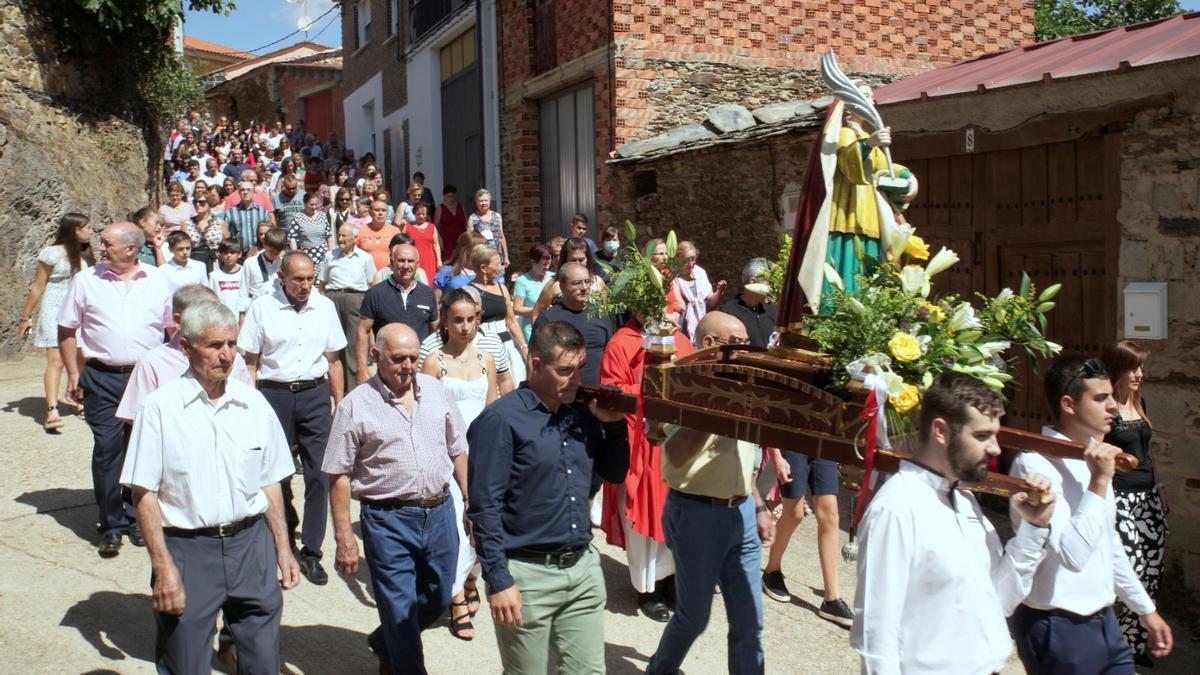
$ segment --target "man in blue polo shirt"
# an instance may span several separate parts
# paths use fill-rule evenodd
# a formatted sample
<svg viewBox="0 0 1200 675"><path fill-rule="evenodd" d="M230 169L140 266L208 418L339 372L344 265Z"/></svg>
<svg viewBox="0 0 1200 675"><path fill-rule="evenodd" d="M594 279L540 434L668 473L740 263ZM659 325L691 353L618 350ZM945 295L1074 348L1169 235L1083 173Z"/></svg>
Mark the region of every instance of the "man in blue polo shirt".
<svg viewBox="0 0 1200 675"><path fill-rule="evenodd" d="M416 248L410 244L398 244L391 248L389 265L393 274L387 279L373 286L365 293L360 311L356 350L358 384L365 383L371 374L368 367L367 354L375 334L386 325L393 323L403 323L413 329L421 341L436 328L438 318L436 297L430 287L415 280L415 275L419 265L419 254Z"/></svg>

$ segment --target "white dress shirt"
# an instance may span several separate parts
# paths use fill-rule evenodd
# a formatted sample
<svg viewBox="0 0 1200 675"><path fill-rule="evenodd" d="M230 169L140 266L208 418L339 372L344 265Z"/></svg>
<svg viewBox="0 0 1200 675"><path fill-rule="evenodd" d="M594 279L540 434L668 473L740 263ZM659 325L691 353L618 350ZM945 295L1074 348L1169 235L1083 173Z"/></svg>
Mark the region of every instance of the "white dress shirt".
<svg viewBox="0 0 1200 675"><path fill-rule="evenodd" d="M276 291L279 287L277 274L282 265L284 255L277 256L276 260L268 263L261 252L246 259L242 269L243 273L243 292L245 296L246 306L243 311L247 308L250 302ZM266 270L265 276L263 272L264 266Z"/></svg>
<svg viewBox="0 0 1200 675"><path fill-rule="evenodd" d="M365 292L370 286L376 272L373 256L356 246L350 254L346 254L340 247L328 252L321 270L321 280L329 290L353 290Z"/></svg>
<svg viewBox="0 0 1200 675"><path fill-rule="evenodd" d="M205 264L197 260L189 259L186 265L179 265L172 256L160 267L165 277L169 292L172 297L179 288L193 284L208 286L208 273Z"/></svg>
<svg viewBox="0 0 1200 675"><path fill-rule="evenodd" d="M903 461L897 474L887 481L871 501L859 530L858 579L851 644L861 655L863 673L956 673L966 675L1000 672L1013 649L1005 618L1027 594L1034 572L1043 556L1048 530L1023 523L1005 548L991 523L984 517L972 493L951 488L949 480L911 461Z"/></svg>
<svg viewBox="0 0 1200 675"><path fill-rule="evenodd" d="M281 382L290 382L320 378L328 372L326 353L338 351L346 347L347 341L332 301L316 292L311 293L305 305L298 310L287 299L281 287L274 293L251 302L238 338L238 347L246 353L260 355L257 379Z"/></svg>
<svg viewBox="0 0 1200 675"><path fill-rule="evenodd" d="M164 527L195 529L235 522L266 511L268 503L262 488L279 482L295 470L284 432L266 399L255 389L234 379L227 382L225 395L212 402L191 372L147 396L136 415L120 481L128 487L139 486L156 493Z"/></svg>
<svg viewBox="0 0 1200 675"><path fill-rule="evenodd" d="M1112 605L1116 595L1140 616L1155 611L1155 606L1132 568L1119 537L1115 524L1115 499L1111 484L1104 499L1089 490L1090 473L1085 460L1046 457L1032 452L1023 452L1014 460L1010 473L1019 478L1035 472L1048 477L1057 499L1051 522L1051 534L1047 543L1047 556L1038 569L1026 605L1038 609L1060 609L1086 616L1094 614ZM1041 434L1061 439L1067 438L1051 427L1044 427ZM1011 515L1015 525L1021 521L1015 510Z"/></svg>

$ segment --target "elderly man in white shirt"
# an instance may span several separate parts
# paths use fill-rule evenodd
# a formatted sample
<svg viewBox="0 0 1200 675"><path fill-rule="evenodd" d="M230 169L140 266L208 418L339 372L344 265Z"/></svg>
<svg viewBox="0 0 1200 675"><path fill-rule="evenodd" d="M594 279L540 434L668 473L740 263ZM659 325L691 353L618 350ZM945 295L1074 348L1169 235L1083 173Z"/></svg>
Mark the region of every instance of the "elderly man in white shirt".
<svg viewBox="0 0 1200 675"><path fill-rule="evenodd" d="M297 585L299 573L287 539L279 481L294 471L286 439L265 398L248 385L229 379L237 352L237 317L221 303L206 301L193 304L181 317L181 346L189 360L189 371L148 396L137 413L120 481L131 489L151 560L153 597L156 622L156 665L159 672L209 673L216 616L222 612L238 650L239 672L275 673L280 671L279 640L282 599L280 591Z"/></svg>
<svg viewBox="0 0 1200 675"><path fill-rule="evenodd" d="M355 245L359 229L354 224L344 223L337 230L337 248L327 253L320 274L320 291L333 302L348 344L341 355L346 386L351 389L357 381L357 368L356 347L360 309L363 301L364 294L370 286L376 270L372 256Z"/></svg>
<svg viewBox="0 0 1200 675"><path fill-rule="evenodd" d="M343 396L343 373L339 354L347 344L332 301L312 291L316 280L314 262L302 251L292 251L284 256L279 272L280 286L275 292L252 302L246 314L238 342L258 387L274 410L286 434L289 446L298 446L305 484L304 511L300 537L302 546L297 557L303 574L315 585L327 584L328 577L320 562L328 517L328 479L321 469L332 418L330 396L336 406ZM283 486L286 515L290 531L299 519L291 508L290 478Z"/></svg>
<svg viewBox="0 0 1200 675"><path fill-rule="evenodd" d="M1053 515L1045 560L1040 564L1027 599L1014 613L1010 623L1021 659L1028 673L1134 673L1133 654L1119 626L1112 605L1117 597L1138 614L1147 633L1151 656L1164 658L1173 648L1172 631L1159 614L1125 554L1115 524L1115 500L1111 483L1120 449L1100 441L1109 430L1117 407L1108 375L1100 361L1079 356L1063 356L1056 360L1045 373L1045 392L1056 424L1044 428L1042 434L1086 444L1084 459L1050 458L1028 452L1017 455L1010 472L1019 478L1035 472L1050 476L1052 491L1059 497L1060 507ZM1024 514L1012 513L1013 524L1020 524Z"/></svg>
<svg viewBox="0 0 1200 675"><path fill-rule="evenodd" d="M1009 504L1026 519L1005 547L971 493L957 488L958 481L978 481L986 476L988 461L1000 453L996 438L1003 412L1002 399L979 381L964 374L949 373L939 376L924 394L919 426L920 446L873 498L862 521L854 620L850 643L861 655L863 673L954 673L984 675L1001 671L1013 649L1004 618L1026 596L1043 552L1055 499L1050 495L1035 507L1024 492L1013 495ZM1027 482L1043 490L1049 486L1048 479L1030 474Z"/></svg>

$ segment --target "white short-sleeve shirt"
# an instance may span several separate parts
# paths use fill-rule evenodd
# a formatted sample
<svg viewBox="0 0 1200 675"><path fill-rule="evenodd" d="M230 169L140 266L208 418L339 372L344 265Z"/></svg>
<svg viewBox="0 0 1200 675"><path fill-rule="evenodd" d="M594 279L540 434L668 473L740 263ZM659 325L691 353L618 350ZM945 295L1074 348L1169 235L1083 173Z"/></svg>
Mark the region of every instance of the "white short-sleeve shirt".
<svg viewBox="0 0 1200 675"><path fill-rule="evenodd" d="M316 292L311 293L305 305L298 310L287 299L281 287L273 293L254 300L250 305L238 338L238 347L246 353L260 355L257 379L281 382L291 382L324 377L328 371L328 362L324 354L338 351L346 347L347 341L332 301Z"/></svg>
<svg viewBox="0 0 1200 675"><path fill-rule="evenodd" d="M266 511L268 503L263 489L294 473L294 466L283 429L266 399L254 388L234 380L228 380L224 397L211 401L191 371L147 396L136 415L120 481L128 487L138 486L157 493L163 526L190 529L206 528L239 521Z"/></svg>

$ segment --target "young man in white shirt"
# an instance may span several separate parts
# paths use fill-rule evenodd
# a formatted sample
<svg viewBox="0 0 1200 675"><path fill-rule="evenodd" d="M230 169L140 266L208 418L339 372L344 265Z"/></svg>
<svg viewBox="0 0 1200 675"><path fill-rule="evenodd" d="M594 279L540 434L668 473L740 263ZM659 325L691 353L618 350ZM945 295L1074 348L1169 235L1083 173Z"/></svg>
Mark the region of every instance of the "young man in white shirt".
<svg viewBox="0 0 1200 675"><path fill-rule="evenodd" d="M1055 511L1047 544L1047 554L1037 570L1029 595L1009 620L1021 659L1028 673L1134 673L1133 654L1120 629L1112 605L1116 597L1137 613L1148 633L1151 656L1158 658L1168 655L1174 645L1171 629L1158 613L1129 562L1115 526L1115 501L1111 485L1119 449L1102 441L1117 410L1109 377L1100 360L1066 355L1056 360L1046 372L1044 386L1055 424L1042 429L1042 434L1085 444L1084 459L1051 458L1028 452L1018 455L1010 469L1013 476L1023 477L1035 472L1047 475L1061 506ZM1024 514L1012 513L1014 525L1020 525Z"/></svg>
<svg viewBox="0 0 1200 675"><path fill-rule="evenodd" d="M985 675L1001 671L1013 649L1004 618L1025 597L1042 556L1055 501L1051 494L1035 507L1024 492L1012 496L1010 506L1026 519L1005 547L972 493L958 488L958 483L985 479L989 460L1000 453L997 436L1003 411L1002 398L975 378L957 373L946 373L938 377L923 395L919 427L920 443L911 460L902 460L899 472L885 483L870 503L860 529L860 551L851 644L861 655L863 673L959 673L965 675ZM1048 489L1049 479L1031 474L1026 480L1034 487Z"/></svg>
<svg viewBox="0 0 1200 675"><path fill-rule="evenodd" d="M242 269L244 275L242 289L245 300L241 311L246 311L251 303L258 298L272 294L278 287L278 273L282 264L284 251L287 245L286 232L278 228L272 228L262 235L263 250L246 259Z"/></svg>
<svg viewBox="0 0 1200 675"><path fill-rule="evenodd" d="M171 295L180 288L191 284L208 285L208 275L206 266L201 262L190 258L192 247L192 242L188 234L180 229L169 234L167 238L167 244L172 257L160 268L165 274L166 282Z"/></svg>

